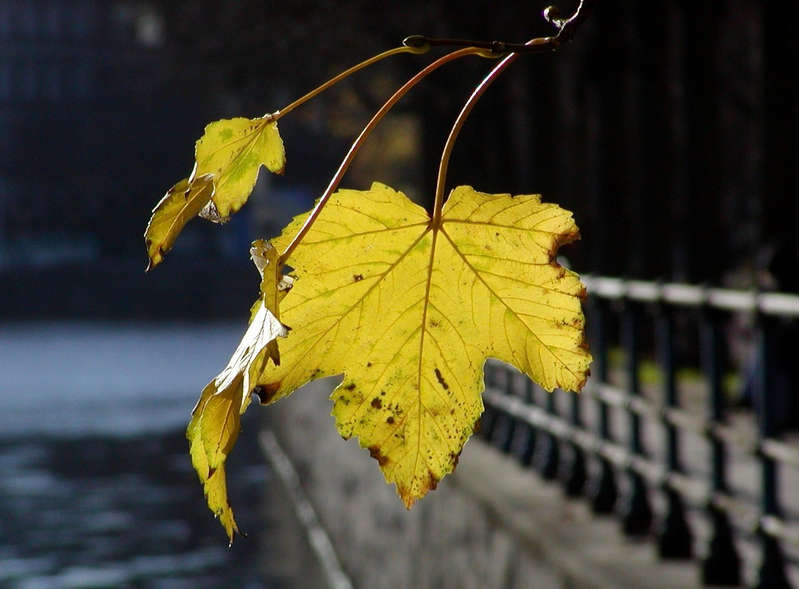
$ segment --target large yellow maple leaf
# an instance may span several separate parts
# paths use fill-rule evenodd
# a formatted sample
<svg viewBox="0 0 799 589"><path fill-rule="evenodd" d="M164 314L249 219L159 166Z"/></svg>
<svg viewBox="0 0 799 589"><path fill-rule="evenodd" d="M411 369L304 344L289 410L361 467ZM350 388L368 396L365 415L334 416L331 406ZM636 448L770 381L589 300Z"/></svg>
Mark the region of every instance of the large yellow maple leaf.
<svg viewBox="0 0 799 589"><path fill-rule="evenodd" d="M262 403L274 402L312 379L344 373L344 379L331 395L337 428L344 438L355 436L378 462L388 482L394 484L406 507L435 487L438 481L453 469L482 412L483 364L489 356L512 364L547 389L579 390L585 383L591 358L584 341L584 319L580 303L585 291L576 274L553 261L558 247L579 237L571 213L534 195L483 194L464 186L454 189L444 207L441 223L436 226L426 211L392 188L376 183L368 191L342 190L334 195L287 263L294 269L295 284L281 304L281 320L293 329L280 343L281 365L269 365L256 378ZM283 250L307 216L296 218L273 243Z"/></svg>

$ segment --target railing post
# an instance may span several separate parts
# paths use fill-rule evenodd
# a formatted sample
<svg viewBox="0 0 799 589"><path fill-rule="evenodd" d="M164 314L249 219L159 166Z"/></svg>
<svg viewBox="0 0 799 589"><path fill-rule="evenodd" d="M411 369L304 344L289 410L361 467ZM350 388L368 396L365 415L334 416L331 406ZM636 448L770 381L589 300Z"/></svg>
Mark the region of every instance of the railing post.
<svg viewBox="0 0 799 589"><path fill-rule="evenodd" d="M483 414L480 420L479 436L486 442L490 443L494 431L498 410L494 408L491 404L485 404ZM484 365L485 385L485 389L494 388L496 384L496 368L491 362L487 361Z"/></svg>
<svg viewBox="0 0 799 589"><path fill-rule="evenodd" d="M722 386L723 364L718 314L706 308L702 311L701 328L701 341L703 365L709 388L709 404L710 422L708 426L706 436L712 452L711 477L711 494L707 506L712 528L711 537L708 553L702 564L702 580L705 585L738 585L741 581L741 562L734 543L733 531L727 513L715 501L716 494L725 494L729 491L726 474L726 449L723 441L714 432L713 425L725 421L724 399Z"/></svg>
<svg viewBox="0 0 799 589"><path fill-rule="evenodd" d="M773 320L760 316L758 333L757 382L757 398L755 404L758 410L758 420L760 440L778 437L779 433L777 421L777 415L775 351L775 328ZM759 529L762 555L757 587L761 589L773 589L791 588L785 572L785 561L779 541L768 533L761 525ZM777 495L778 485L778 472L775 460L761 452L759 456L761 464L761 517L770 516L781 517L781 512Z"/></svg>
<svg viewBox="0 0 799 589"><path fill-rule="evenodd" d="M560 461L560 448L558 438L550 431L543 432L543 439L538 439L536 454L534 458L534 466L538 470L541 477L547 480L552 480L557 478ZM553 416L557 415L555 396L560 391L556 389L546 395L546 400L545 407L547 414Z"/></svg>
<svg viewBox="0 0 799 589"><path fill-rule="evenodd" d="M564 464L562 473L564 488L567 495L573 497L582 494L585 488L587 476L585 455L583 449L575 440L569 441L569 460ZM571 425L576 429L582 429L583 425L580 405L581 401L578 393L571 393L569 400L569 416Z"/></svg>
<svg viewBox="0 0 799 589"><path fill-rule="evenodd" d="M590 301L591 318L592 350L594 360L592 369L598 382L604 383L608 382L608 357L607 302L593 296ZM618 493L613 466L608 458L600 454L598 471L591 480L587 489L593 512L599 514L612 513L616 504ZM598 428L598 435L602 441L611 441L609 408L603 400L597 398Z"/></svg>
<svg viewBox="0 0 799 589"><path fill-rule="evenodd" d="M652 524L653 514L649 501L645 482L641 474L629 465L626 470L629 482L629 490L621 506L622 524L623 532L628 535L641 535L649 532ZM639 371L639 331L640 309L638 304L626 300L623 316L624 344L627 362L627 383L628 391L631 396L640 395ZM627 408L629 424L629 432L628 447L633 456L644 456L645 452L641 441L641 418L633 409Z"/></svg>
<svg viewBox="0 0 799 589"><path fill-rule="evenodd" d="M531 425L525 425L523 428L524 435L521 442L519 452L519 459L523 465L528 466L531 464L535 452L537 435L537 431L535 427ZM530 379L525 377L525 388L524 395L525 403L530 404L534 404L534 382Z"/></svg>
<svg viewBox="0 0 799 589"><path fill-rule="evenodd" d="M516 419L510 414L502 412L501 421L501 425L495 433L496 443L497 447L505 454L510 453L515 435L516 427ZM504 378L504 382L502 388L504 393L509 396L515 396L515 389L513 379L514 372L508 366L503 366L501 370Z"/></svg>
<svg viewBox="0 0 799 589"><path fill-rule="evenodd" d="M667 476L662 485L662 490L666 497L666 513L657 530L657 544L659 557L666 559L687 559L693 556L693 537L687 521L684 501L678 490L671 485ZM660 364L663 374L662 380L664 405L667 408L679 408L679 399L676 384L674 354L674 337L673 322L670 308L661 305L656 319L657 339L657 348L660 358ZM680 459L678 430L668 419L665 411L661 421L665 434L665 450L667 473L683 473Z"/></svg>

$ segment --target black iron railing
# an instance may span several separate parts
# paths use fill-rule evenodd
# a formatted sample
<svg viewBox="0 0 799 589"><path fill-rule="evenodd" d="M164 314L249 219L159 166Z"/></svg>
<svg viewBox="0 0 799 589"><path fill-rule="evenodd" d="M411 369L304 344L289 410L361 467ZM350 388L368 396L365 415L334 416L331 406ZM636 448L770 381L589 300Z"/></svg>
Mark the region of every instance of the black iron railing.
<svg viewBox="0 0 799 589"><path fill-rule="evenodd" d="M755 584L762 588L791 587L789 571L799 562L799 446L785 441L781 433L784 405L777 397L776 378L799 367L799 353L792 366L777 366L787 358L775 348L786 343L775 337L784 322L799 320L799 296L749 292L585 276L589 297L585 307L593 357L592 376L581 395L543 392L506 365L488 363L482 438L536 469L544 479L561 479L566 494L586 497L596 514L618 514L623 532L631 536L652 535L661 559L700 559L701 577L705 585L740 585L743 581L743 551L759 551ZM739 361L736 369L727 352L731 325L743 316L753 321L756 356L747 364ZM734 368L739 385L749 375L756 380L754 409L736 412L734 423L729 420L730 402L723 383ZM657 376L642 389L640 373L643 355L654 359ZM678 366L693 362L701 367L698 375L678 379ZM611 351L623 350L624 363L611 366ZM660 492L663 508L656 516L651 499ZM691 389L692 403L681 398L687 388ZM697 527L705 531L700 542ZM677 363L677 348L684 361Z"/></svg>

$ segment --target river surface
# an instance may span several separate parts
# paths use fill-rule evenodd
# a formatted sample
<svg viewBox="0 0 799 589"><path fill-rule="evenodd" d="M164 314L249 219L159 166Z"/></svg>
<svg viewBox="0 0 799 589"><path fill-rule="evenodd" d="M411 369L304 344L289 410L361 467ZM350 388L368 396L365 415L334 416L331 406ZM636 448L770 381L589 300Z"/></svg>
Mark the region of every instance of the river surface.
<svg viewBox="0 0 799 589"><path fill-rule="evenodd" d="M239 524L249 535L228 548L225 533L206 508L197 478L191 468L183 430L200 389L225 365L245 325L136 325L63 323L0 325L0 588L18 589L123 588L282 588L296 585L269 570L267 534L274 505L266 510L270 488L277 485L257 448L258 406L244 420L243 433L229 462L228 486Z"/></svg>

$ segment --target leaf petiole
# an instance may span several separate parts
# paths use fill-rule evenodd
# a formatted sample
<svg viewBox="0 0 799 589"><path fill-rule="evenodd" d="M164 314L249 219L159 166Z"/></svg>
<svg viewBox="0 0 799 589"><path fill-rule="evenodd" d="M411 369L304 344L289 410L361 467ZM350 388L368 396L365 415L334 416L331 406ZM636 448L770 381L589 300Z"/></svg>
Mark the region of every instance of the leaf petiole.
<svg viewBox="0 0 799 589"><path fill-rule="evenodd" d="M335 76L285 107L267 116L270 121L276 121L290 112L351 75L386 58L403 53L421 54L425 53L429 50L430 46L410 46L404 45L380 53L353 66Z"/></svg>
<svg viewBox="0 0 799 589"><path fill-rule="evenodd" d="M470 55L486 56L482 48L468 47L450 53L429 64L406 82L388 99L367 124L353 143L338 169L301 228L279 258L279 265L285 264L291 254L308 232L320 214L326 203L337 188L355 156L369 135L395 104L411 89L432 72L449 62Z"/></svg>
<svg viewBox="0 0 799 589"><path fill-rule="evenodd" d="M476 104L488 88L496 79L522 52L514 51L503 58L475 88L463 107L452 127L443 149L437 179L434 204L432 227L438 227L441 223L446 177L449 163L455 142L466 120ZM571 17L567 19L558 19L555 7L548 7L544 12L544 17L558 29L558 34L553 37L544 37L531 39L520 47L533 48L533 51L523 51L538 53L554 51L563 44L571 41L578 26L586 19L595 0L582 0ZM436 44L434 39L421 38L429 45ZM468 42L463 41L447 39L441 39L440 42ZM511 45L505 44L506 48Z"/></svg>

